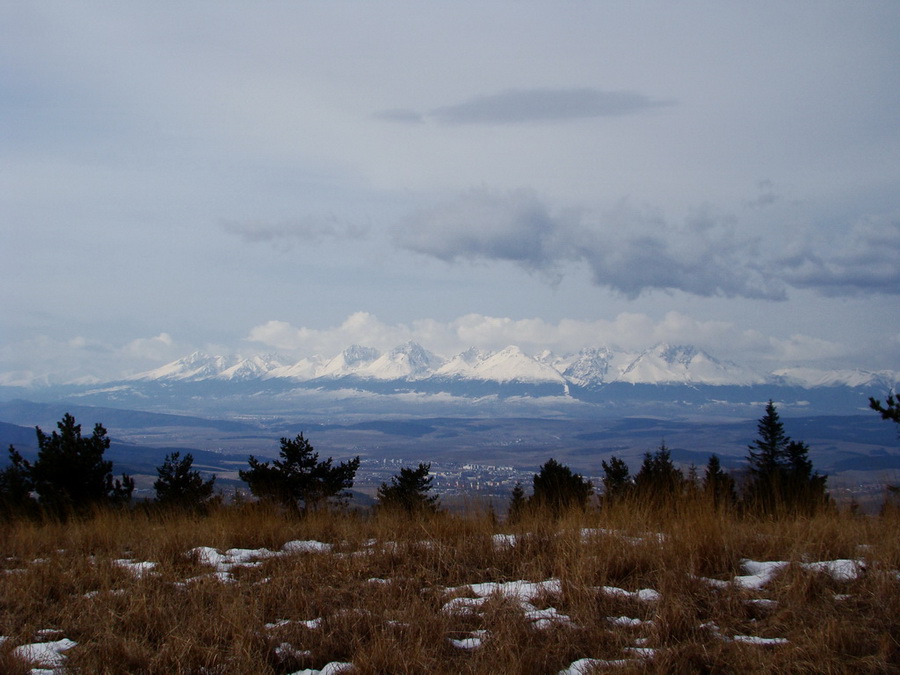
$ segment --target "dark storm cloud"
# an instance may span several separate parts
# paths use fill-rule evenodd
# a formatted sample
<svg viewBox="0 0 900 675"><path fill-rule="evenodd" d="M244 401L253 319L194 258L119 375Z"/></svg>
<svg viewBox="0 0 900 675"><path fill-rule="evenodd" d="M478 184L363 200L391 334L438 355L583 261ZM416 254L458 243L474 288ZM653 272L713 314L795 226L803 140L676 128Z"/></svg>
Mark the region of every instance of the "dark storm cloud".
<svg viewBox="0 0 900 675"><path fill-rule="evenodd" d="M779 239L746 236L735 218L701 209L680 223L671 223L659 215L623 204L607 213L551 212L531 190L497 193L482 189L462 194L455 200L412 214L395 231L395 241L400 247L447 261L472 260L503 260L517 263L530 271L548 272L557 277L575 262L588 266L594 283L633 299L650 290L677 290L703 297L717 296L785 300L787 287L806 288L826 296L851 296L865 293L900 294L900 219L871 218L853 227L842 237L815 243L787 228ZM791 250L790 255L778 255L777 250Z"/></svg>
<svg viewBox="0 0 900 675"><path fill-rule="evenodd" d="M833 296L843 296L872 293L900 294L900 216L892 219L880 218L870 218L852 227L844 238L828 243L832 252L811 249L780 260L785 280L795 287L813 289L824 295Z"/></svg>
<svg viewBox="0 0 900 675"><path fill-rule="evenodd" d="M553 264L556 256L552 240L556 237L559 227L533 192L528 190L519 190L500 195L481 189L470 191L453 200L417 212L405 220L395 231L396 241L401 247L448 261L477 258L514 261L532 269L544 269Z"/></svg>
<svg viewBox="0 0 900 675"><path fill-rule="evenodd" d="M532 191L523 190L502 194L481 190L466 193L455 200L411 215L395 230L395 241L401 247L447 261L466 260L504 260L516 262L529 270L559 274L574 262L588 265L594 282L633 298L648 290L680 290L700 296L714 296L785 299L784 284L755 265L757 242L737 237L732 222L702 213L675 227L659 217L623 206L593 222L582 212L551 213Z"/></svg>
<svg viewBox="0 0 900 675"><path fill-rule="evenodd" d="M516 124L534 122L551 122L590 118L626 116L663 106L673 105L671 101L654 100L640 93L631 91L607 91L591 88L535 88L531 89L513 89L494 94L475 97L459 103L436 108L423 115L411 110L389 110L376 113L377 118L397 122L420 122L424 119L433 119L440 123L454 125L481 124Z"/></svg>

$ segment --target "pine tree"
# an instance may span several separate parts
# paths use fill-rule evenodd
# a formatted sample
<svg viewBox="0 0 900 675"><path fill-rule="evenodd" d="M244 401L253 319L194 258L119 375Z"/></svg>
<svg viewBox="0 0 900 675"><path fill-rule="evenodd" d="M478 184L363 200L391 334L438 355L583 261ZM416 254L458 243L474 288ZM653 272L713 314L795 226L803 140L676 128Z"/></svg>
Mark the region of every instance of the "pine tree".
<svg viewBox="0 0 900 675"><path fill-rule="evenodd" d="M35 503L31 495L34 486L31 474L31 466L11 444L8 449L10 464L0 472L0 516L10 516L16 514L31 513L34 509Z"/></svg>
<svg viewBox="0 0 900 675"><path fill-rule="evenodd" d="M888 394L884 405L873 397L869 397L869 407L879 413L884 420L889 420L894 422L900 424L900 397L896 397L893 392Z"/></svg>
<svg viewBox="0 0 900 675"><path fill-rule="evenodd" d="M156 502L162 506L190 509L199 509L209 502L212 496L216 477L204 480L199 471L193 469L193 456L189 453L181 460L179 451L167 455L162 465L157 468L158 478L154 483L154 488L156 492Z"/></svg>
<svg viewBox="0 0 900 675"><path fill-rule="evenodd" d="M805 443L793 441L785 432L774 404L771 399L766 406L765 413L758 423L758 437L749 447L748 459L750 474L746 492L746 501L751 508L766 513L771 513L779 509L793 511L799 509L812 510L825 501L825 489L826 477L812 472L812 464L808 457L809 448Z"/></svg>
<svg viewBox="0 0 900 675"><path fill-rule="evenodd" d="M239 471L240 479L248 483L252 493L259 499L280 504L292 510L303 512L316 509L333 499L342 503L349 496L345 491L351 488L360 463L359 457L334 466L332 457L321 462L311 443L301 433L295 439L281 438L280 459L270 462L261 462L251 455L248 461L250 469Z"/></svg>
<svg viewBox="0 0 900 675"><path fill-rule="evenodd" d="M592 493L592 485L579 474L575 473L568 467L551 458L540 469L539 473L533 476L533 492L530 502L537 509L546 510L554 516L558 516L571 509L585 509Z"/></svg>
<svg viewBox="0 0 900 675"><path fill-rule="evenodd" d="M427 495L431 489L434 476L430 476L431 463L420 463L416 469L406 468L401 468L400 473L392 477L390 484L382 483L378 490L378 499L380 507L389 510L400 510L408 513L437 512L439 498L435 495Z"/></svg>
<svg viewBox="0 0 900 675"><path fill-rule="evenodd" d="M602 480L604 488L604 503L611 504L629 496L633 488L633 484L628 466L624 461L617 457L612 456L608 464L604 459L602 462L602 467L604 471L604 477Z"/></svg>
<svg viewBox="0 0 900 675"><path fill-rule="evenodd" d="M712 454L707 463L702 486L704 494L711 500L714 509L731 508L737 501L734 479L722 469L718 455Z"/></svg>
<svg viewBox="0 0 900 675"><path fill-rule="evenodd" d="M37 459L31 469L31 476L42 507L58 515L84 512L95 506L119 504L129 501L134 488L134 480L123 473L122 480L112 480L112 462L103 459L104 452L111 446L106 430L100 423L96 424L92 435L85 439L81 434L81 427L70 414L66 413L61 421L57 423L58 430L49 435L36 428L39 450Z"/></svg>
<svg viewBox="0 0 900 675"><path fill-rule="evenodd" d="M634 480L634 489L637 496L655 506L661 506L671 503L672 499L681 493L684 485L684 477L671 460L671 455L669 450L663 442L655 453L646 453L641 467Z"/></svg>
<svg viewBox="0 0 900 675"><path fill-rule="evenodd" d="M785 463L783 474L784 500L795 509L799 509L809 512L813 511L827 501L826 490L826 477L814 472L812 463L808 456L809 448L806 443L795 441L790 441L785 450Z"/></svg>
<svg viewBox="0 0 900 675"><path fill-rule="evenodd" d="M522 483L517 481L511 492L511 496L507 514L507 518L508 522L513 523L520 521L525 514L527 508L528 502Z"/></svg>

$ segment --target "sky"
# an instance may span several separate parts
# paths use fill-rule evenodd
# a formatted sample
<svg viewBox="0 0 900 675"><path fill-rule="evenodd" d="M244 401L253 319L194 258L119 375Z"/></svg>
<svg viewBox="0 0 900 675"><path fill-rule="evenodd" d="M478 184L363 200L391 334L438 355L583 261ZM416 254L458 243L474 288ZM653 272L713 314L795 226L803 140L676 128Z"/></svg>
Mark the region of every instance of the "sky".
<svg viewBox="0 0 900 675"><path fill-rule="evenodd" d="M562 1L472 2L72 2L0 3L0 284L0 384L116 377L149 369L198 350L221 354L332 355L354 343L386 349L411 339L446 357L470 347L570 352L594 345L639 351L660 342L696 345L717 357L769 370L782 367L900 369L900 4L894 2L607 2Z"/></svg>

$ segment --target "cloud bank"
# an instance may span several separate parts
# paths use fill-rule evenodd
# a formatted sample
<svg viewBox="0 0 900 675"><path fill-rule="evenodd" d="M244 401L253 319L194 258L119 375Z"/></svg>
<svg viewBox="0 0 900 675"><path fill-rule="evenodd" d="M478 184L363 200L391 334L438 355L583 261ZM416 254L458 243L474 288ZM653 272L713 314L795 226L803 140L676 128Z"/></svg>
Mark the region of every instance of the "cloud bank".
<svg viewBox="0 0 900 675"><path fill-rule="evenodd" d="M399 247L445 261L482 260L512 261L528 270L546 272L556 278L575 263L586 264L596 285L607 287L631 299L651 291L682 291L696 296L786 300L788 287L811 289L822 295L852 295L864 292L900 294L900 219L869 219L851 227L847 233L822 242L809 239L806 232L784 227L776 236L746 233L737 217L705 208L695 211L677 223L650 209L639 209L624 201L614 208L601 213L573 209L554 212L530 189L496 193L483 188L465 192L443 203L414 212L396 226L393 239Z"/></svg>
<svg viewBox="0 0 900 675"><path fill-rule="evenodd" d="M301 358L317 354L330 356L354 343L386 350L411 340L446 357L451 356L471 347L487 350L497 350L512 344L534 354L547 349L559 354L575 353L584 348L605 346L627 350L638 351L663 343L695 345L721 358L775 364L809 362L839 357L847 353L846 347L838 343L798 334L783 338L768 336L757 330L740 328L731 322L698 320L674 310L658 320L642 313L622 313L610 320L584 320L568 319L552 322L537 318L525 319L468 314L449 321L421 319L408 323L390 324L367 312L355 312L339 325L325 329L298 328L285 321L273 320L255 327L248 334L246 341Z"/></svg>

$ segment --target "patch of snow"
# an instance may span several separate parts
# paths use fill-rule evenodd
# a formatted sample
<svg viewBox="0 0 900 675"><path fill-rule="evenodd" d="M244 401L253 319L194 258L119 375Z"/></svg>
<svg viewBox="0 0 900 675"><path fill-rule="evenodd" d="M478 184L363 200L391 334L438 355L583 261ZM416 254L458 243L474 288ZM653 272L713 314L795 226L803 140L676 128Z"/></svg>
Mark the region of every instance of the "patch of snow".
<svg viewBox="0 0 900 675"><path fill-rule="evenodd" d="M766 561L762 562L745 559L741 561L742 568L748 574L734 577L734 584L742 588L753 590L759 590L769 583L774 576L787 567L789 563L785 561Z"/></svg>
<svg viewBox="0 0 900 675"><path fill-rule="evenodd" d="M640 619L623 616L617 617L607 617L607 621L616 626L631 627L637 627L642 625L646 622Z"/></svg>
<svg viewBox="0 0 900 675"><path fill-rule="evenodd" d="M765 638L756 636L744 635L734 635L732 639L734 642L763 646L774 646L788 644L789 641L785 638Z"/></svg>
<svg viewBox="0 0 900 675"><path fill-rule="evenodd" d="M488 582L468 585L474 595L478 597L487 597L495 594L522 601L530 601L542 592L561 594L561 583L557 578L541 582L516 581L508 582Z"/></svg>
<svg viewBox="0 0 900 675"><path fill-rule="evenodd" d="M276 656L283 659L290 658L294 658L298 659L303 658L307 658L312 656L312 652L308 650L304 650L298 649L289 643L283 642L275 648L274 652Z"/></svg>
<svg viewBox="0 0 900 675"><path fill-rule="evenodd" d="M802 563L801 567L809 571L828 573L835 581L852 581L858 579L864 569L863 563L857 560L843 559L824 561L808 563Z"/></svg>
<svg viewBox="0 0 900 675"><path fill-rule="evenodd" d="M297 671L290 675L336 675L346 672L354 667L351 663L341 662L330 662L324 666L321 670L313 669L308 669Z"/></svg>
<svg viewBox="0 0 900 675"><path fill-rule="evenodd" d="M53 669L62 668L66 657L65 653L78 644L66 637L56 641L27 644L15 648L12 653L16 658L29 663L34 663L42 667Z"/></svg>
<svg viewBox="0 0 900 675"><path fill-rule="evenodd" d="M551 607L543 609L536 609L529 603L523 602L522 607L525 612L525 616L526 620L532 621L535 628L540 629L545 629L555 625L572 625L573 623L571 619L568 615L562 614L555 608Z"/></svg>
<svg viewBox="0 0 900 675"><path fill-rule="evenodd" d="M451 645L459 649L471 650L476 649L481 647L488 632L484 630L479 630L472 633L469 638L457 639L450 638L449 641Z"/></svg>
<svg viewBox="0 0 900 675"><path fill-rule="evenodd" d="M517 543L518 539L517 535L511 534L496 534L492 536L492 543L495 548L509 548L514 547Z"/></svg>
<svg viewBox="0 0 900 675"><path fill-rule="evenodd" d="M325 543L313 540L299 540L295 541L290 541L284 544L282 548L282 552L289 554L317 552L330 552L333 547L331 543Z"/></svg>
<svg viewBox="0 0 900 675"><path fill-rule="evenodd" d="M604 586L597 589L603 594L621 598L634 599L645 602L655 602L661 599L661 594L657 591L653 589L641 589L637 591L628 591L618 587L608 586Z"/></svg>
<svg viewBox="0 0 900 675"><path fill-rule="evenodd" d="M628 666L634 664L633 660L629 659L606 660L590 658L583 658L571 663L567 669L559 671L558 675L587 675L598 668L616 668Z"/></svg>
<svg viewBox="0 0 900 675"><path fill-rule="evenodd" d="M291 621L287 619L281 619L274 622L264 624L265 629L272 630L286 626L291 624Z"/></svg>
<svg viewBox="0 0 900 675"><path fill-rule="evenodd" d="M113 564L126 570L132 573L133 576L137 578L142 578L154 571L158 564L155 562L137 562L127 559L112 560Z"/></svg>

